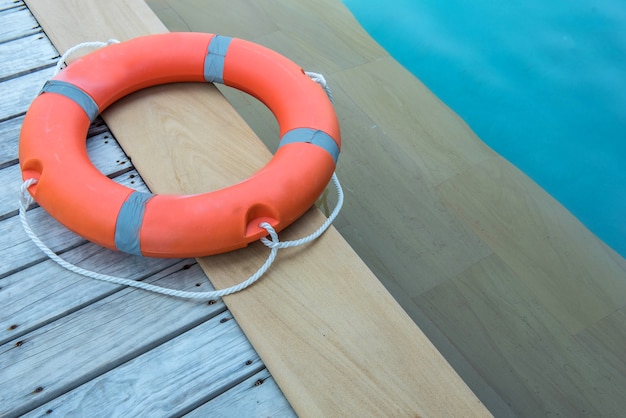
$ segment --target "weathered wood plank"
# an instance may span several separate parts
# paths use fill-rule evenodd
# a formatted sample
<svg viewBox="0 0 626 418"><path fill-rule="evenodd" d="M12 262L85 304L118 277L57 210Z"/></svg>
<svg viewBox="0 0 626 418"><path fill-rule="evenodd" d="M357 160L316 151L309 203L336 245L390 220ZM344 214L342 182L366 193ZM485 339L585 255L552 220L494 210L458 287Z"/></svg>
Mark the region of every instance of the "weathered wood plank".
<svg viewBox="0 0 626 418"><path fill-rule="evenodd" d="M0 278L6 277L18 271L45 260L46 256L34 245L23 229L19 217L12 216L0 221L0 261ZM28 211L28 220L33 230L40 238L45 243L55 252L62 253L85 243L85 240L65 228L52 218L42 209L38 207Z"/></svg>
<svg viewBox="0 0 626 418"><path fill-rule="evenodd" d="M51 67L0 83L0 95L3 99L0 103L0 122L24 114L47 80L53 76L54 68Z"/></svg>
<svg viewBox="0 0 626 418"><path fill-rule="evenodd" d="M23 120L23 117L19 117L10 119L0 123L0 169L17 162L18 148L18 140L19 134Z"/></svg>
<svg viewBox="0 0 626 418"><path fill-rule="evenodd" d="M202 323L185 333L122 365L43 405L25 416L33 417L42 415L63 417L75 414L83 416L176 416L195 407L199 403L212 398L228 389L234 382L238 382L257 372L262 364L229 312L224 312L219 315ZM164 312L163 317L172 315Z"/></svg>
<svg viewBox="0 0 626 418"><path fill-rule="evenodd" d="M231 317L221 302L210 305L183 301L135 289L124 289L49 324L0 346L0 369L2 373L0 384L0 415L19 415L36 408L118 366L153 349L163 343L184 333L221 313L225 317ZM184 269L154 281L159 285L189 290L209 290L210 286L197 267ZM174 385L183 385L190 370L178 369L177 361L157 363L150 369L159 375L165 364L176 377L169 377ZM194 341L198 348L210 344L221 345L218 331L203 331L183 338L188 341ZM211 349L200 358L194 358L193 369L213 358L220 358L218 349L211 345ZM125 375L129 379L152 375L147 368L135 376ZM237 334L239 341L246 340L236 329L236 325L232 323L226 326ZM135 405L142 400L133 396L129 402ZM173 394L187 396L191 394L173 390ZM172 346L186 347L180 340ZM232 347L233 352L225 352L226 356L237 355ZM144 389L155 390L154 386L147 385ZM245 359L236 362L243 366ZM123 390L117 395L126 396ZM206 375L201 383L206 385ZM213 370L220 370L217 364ZM252 355L247 351L245 357Z"/></svg>
<svg viewBox="0 0 626 418"><path fill-rule="evenodd" d="M19 337L120 290L124 287L88 278L69 272L50 260L46 260L9 276L0 281L0 305L2 309L0 316L0 345ZM167 259L154 259L134 256L115 252L90 244L85 244L64 253L63 257L68 261L88 269L135 280L154 280L192 265L193 261L182 261Z"/></svg>
<svg viewBox="0 0 626 418"><path fill-rule="evenodd" d="M3 10L0 14L0 42L5 42L25 36L41 32L39 25L25 6Z"/></svg>
<svg viewBox="0 0 626 418"><path fill-rule="evenodd" d="M7 9L19 7L23 7L24 5L23 1L19 0L0 0L0 11L3 11Z"/></svg>
<svg viewBox="0 0 626 418"><path fill-rule="evenodd" d="M132 167L131 163L119 145L115 140L110 132L103 132L103 133L87 138L87 151L91 161L96 168L102 173L108 176L115 177L120 172L127 170Z"/></svg>
<svg viewBox="0 0 626 418"><path fill-rule="evenodd" d="M10 42L0 43L0 57L11 57L7 59L0 60L0 80L22 73L53 66L59 54L42 32L40 33L16 39Z"/></svg>
<svg viewBox="0 0 626 418"><path fill-rule="evenodd" d="M219 416L220 418L261 417L287 418L296 417L295 413L285 398L281 396L275 396L280 390L266 368L237 385L186 415L185 418L201 418L213 416Z"/></svg>

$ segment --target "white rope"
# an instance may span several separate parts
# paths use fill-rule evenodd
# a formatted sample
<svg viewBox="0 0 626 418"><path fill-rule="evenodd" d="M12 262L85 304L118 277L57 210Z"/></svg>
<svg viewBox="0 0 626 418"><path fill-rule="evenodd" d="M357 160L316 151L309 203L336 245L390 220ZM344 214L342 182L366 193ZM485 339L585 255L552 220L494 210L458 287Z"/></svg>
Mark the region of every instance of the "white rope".
<svg viewBox="0 0 626 418"><path fill-rule="evenodd" d="M60 57L58 61L54 72L53 77L60 73L67 64L66 63L67 59L76 52L83 49L96 49L104 47L113 44L121 42L115 39L111 39L106 42L97 41L91 42L86 42L78 44L69 49Z"/></svg>
<svg viewBox="0 0 626 418"><path fill-rule="evenodd" d="M137 288L165 295L192 300L213 300L243 290L259 280L270 267L276 258L278 249L287 248L303 245L316 239L327 230L339 213L343 204L344 194L336 174L332 174L332 182L335 186L337 191L337 203L331 214L323 224L313 233L305 237L295 240L281 242L274 228L269 223L263 222L259 226L267 230L270 239L263 237L260 241L271 250L265 262L254 274L244 281L236 285L219 290L200 292L192 292L166 288L143 282L99 273L84 269L69 262L58 255L44 243L33 231L27 219L27 209L34 201L27 188L37 183L37 179L28 179L23 182L20 189L19 210L19 216L23 229L34 244L48 257L62 267L72 272L94 279L114 284ZM54 75L60 72L69 56L81 49L88 49L100 48L120 41L112 39L106 42L87 42L76 45L65 52L58 61ZM333 100L332 93L323 75L311 72L306 72L307 76L323 87L332 103Z"/></svg>
<svg viewBox="0 0 626 418"><path fill-rule="evenodd" d="M262 243L269 248L288 248L306 244L318 238L332 223L338 215L343 204L344 198L343 190L335 173L333 173L332 180L337 192L337 203L331 214L321 226L314 232L309 235L299 239L290 241L280 241L268 240L266 237L260 239Z"/></svg>
<svg viewBox="0 0 626 418"><path fill-rule="evenodd" d="M321 74L313 72L310 72L306 71L305 74L310 77L310 78L321 86L325 91L330 101L334 103L334 99L332 93L332 92L326 81L324 76Z"/></svg>
<svg viewBox="0 0 626 418"><path fill-rule="evenodd" d="M299 240L281 242L274 228L269 224L264 222L259 225L268 231L270 239L262 238L263 244L270 248L270 252L264 264L251 276L246 280L236 285L220 290L201 292L192 292L166 288L147 283L119 277L107 275L84 269L69 262L59 256L52 250L33 232L26 215L28 208L34 201L27 188L37 183L37 179L29 179L23 182L20 189L20 196L19 215L22 226L28 236L37 247L47 256L62 267L70 271L90 278L115 284L133 287L161 294L180 298L196 300L207 300L216 299L245 289L260 279L273 263L280 248L287 248L305 244L317 238L327 229L338 214L343 203L343 193L336 174L333 174L332 181L337 189L338 201L330 217L315 232Z"/></svg>

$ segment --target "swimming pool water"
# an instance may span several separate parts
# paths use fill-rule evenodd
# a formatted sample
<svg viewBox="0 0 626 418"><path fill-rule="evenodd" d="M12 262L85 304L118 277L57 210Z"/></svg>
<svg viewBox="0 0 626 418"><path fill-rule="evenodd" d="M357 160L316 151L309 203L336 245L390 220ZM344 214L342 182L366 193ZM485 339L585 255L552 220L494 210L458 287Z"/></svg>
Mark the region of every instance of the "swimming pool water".
<svg viewBox="0 0 626 418"><path fill-rule="evenodd" d="M522 170L559 201L607 244L626 258L626 2L621 0L512 0L507 2L446 0L344 0L346 5L365 29L393 56L466 121L487 144Z"/></svg>

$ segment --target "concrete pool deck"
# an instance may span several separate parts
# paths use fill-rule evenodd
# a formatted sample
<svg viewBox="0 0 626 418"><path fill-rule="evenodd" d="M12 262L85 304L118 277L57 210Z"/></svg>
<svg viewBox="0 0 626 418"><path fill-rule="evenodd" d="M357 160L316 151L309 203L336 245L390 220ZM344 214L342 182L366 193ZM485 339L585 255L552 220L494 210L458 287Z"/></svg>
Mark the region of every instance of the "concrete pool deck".
<svg viewBox="0 0 626 418"><path fill-rule="evenodd" d="M617 416L626 406L621 390L626 383L626 261L590 233L577 219L515 167L488 148L460 119L382 49L362 29L339 0L317 0L305 2L237 0L209 5L197 0L168 1L152 0L148 3L170 30L214 32L258 42L287 56L308 70L325 74L333 91L344 137L344 146L337 171L346 191L346 206L335 226L494 415L538 416L548 414ZM272 115L252 98L221 89L237 110L272 150L276 147L277 127Z"/></svg>

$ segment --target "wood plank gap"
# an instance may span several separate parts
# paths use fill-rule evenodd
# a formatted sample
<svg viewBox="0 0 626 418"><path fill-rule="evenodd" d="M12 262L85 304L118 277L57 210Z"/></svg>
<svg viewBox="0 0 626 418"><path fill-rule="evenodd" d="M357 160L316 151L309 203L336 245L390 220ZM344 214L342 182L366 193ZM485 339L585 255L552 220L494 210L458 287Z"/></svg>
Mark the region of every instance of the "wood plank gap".
<svg viewBox="0 0 626 418"><path fill-rule="evenodd" d="M215 399L231 390L240 384L251 378L253 376L267 369L261 361L259 361L257 366L250 368L249 372L232 381L227 385L225 385L214 391L209 393L187 407L177 412L173 417L182 417L192 412L207 403Z"/></svg>
<svg viewBox="0 0 626 418"><path fill-rule="evenodd" d="M184 325L172 332L166 334L146 344L128 352L99 367L72 380L67 382L65 386L56 390L51 390L47 393L39 393L37 399L27 405L21 405L11 411L11 416L20 416L32 411L37 408L54 399L60 397L86 383L134 359L203 324L210 320L226 313L231 316L225 306L218 311L212 311ZM131 292L137 289L132 289Z"/></svg>
<svg viewBox="0 0 626 418"><path fill-rule="evenodd" d="M202 418L215 415L219 411L228 411L227 415L231 417L248 416L262 416L287 418L297 416L291 406L284 397L272 396L275 392L280 390L273 377L266 368L229 391L192 411L185 415L185 418Z"/></svg>
<svg viewBox="0 0 626 418"><path fill-rule="evenodd" d="M58 416L68 416L72 415L89 416L113 415L118 416L174 416L207 393L219 391L221 386L228 386L230 382L249 372L260 360L234 320L228 320L229 312L224 313L151 351L91 381L72 391L45 404L25 416L33 418L45 415L51 409ZM261 416L253 413L240 416Z"/></svg>
<svg viewBox="0 0 626 418"><path fill-rule="evenodd" d="M18 36L13 37L0 40L0 44L2 44L15 41L30 36L40 33L43 33L42 29L37 27L33 27L31 31L28 32Z"/></svg>
<svg viewBox="0 0 626 418"><path fill-rule="evenodd" d="M24 7L24 3L21 1L4 1L0 3L0 12L3 12L7 10L11 10L20 7Z"/></svg>
<svg viewBox="0 0 626 418"><path fill-rule="evenodd" d="M35 20L35 25L27 29L21 29L24 31L16 35L2 38L0 38L0 44L17 40L27 36L30 36L39 33L43 33L43 29ZM22 5L8 9L2 10L0 14L0 18L7 17L2 15L6 15L10 14L4 12L11 12L15 11L18 13L24 11L26 11L28 15L28 19L33 16L28 7L24 3ZM8 23L14 23L12 21ZM24 23L23 21L18 23Z"/></svg>
<svg viewBox="0 0 626 418"><path fill-rule="evenodd" d="M53 77L54 70L52 66L39 71L26 74L19 78L8 80L1 84L3 100L0 103L0 123L24 115L31 104L33 99L36 98L46 81Z"/></svg>
<svg viewBox="0 0 626 418"><path fill-rule="evenodd" d="M15 165L19 163L19 159L17 158L16 158L2 162L0 162L0 170L5 168L8 167ZM1 218L0 220L2 220Z"/></svg>
<svg viewBox="0 0 626 418"><path fill-rule="evenodd" d="M5 338L0 337L0 345L4 344L10 341L18 339L58 320L81 310L88 306L107 298L119 292L130 289L126 286L121 285L109 291L101 293L94 297L65 311L58 315L53 316L33 326L16 328L15 332ZM152 271L149 273L138 277L135 281L143 281L149 279L157 280L185 269L189 265L189 261L185 260L166 267L160 270ZM39 262L44 262L49 260L46 256ZM33 263L30 267L38 263ZM69 252L71 249L67 249ZM0 286L1 289L1 281Z"/></svg>
<svg viewBox="0 0 626 418"><path fill-rule="evenodd" d="M32 260L25 264L16 268L0 273L0 290L1 288L1 280L14 274L31 267L46 261L50 259L42 252L40 252L41 256ZM62 249L54 252L61 257L65 253L71 251L84 245L88 244L88 241L84 240L74 244Z"/></svg>
<svg viewBox="0 0 626 418"><path fill-rule="evenodd" d="M3 123L10 120L25 116L26 112L27 111L23 111L18 113L10 115L6 117L0 118L0 123Z"/></svg>
<svg viewBox="0 0 626 418"><path fill-rule="evenodd" d="M38 66L13 74L0 78L0 83L7 81L27 75L31 73L32 73L50 68L56 66L56 62L51 62L53 63Z"/></svg>
<svg viewBox="0 0 626 418"><path fill-rule="evenodd" d="M208 314L197 320L191 322L185 326L180 328L173 332L165 335L148 344L130 352L125 355L118 357L113 361L102 367L97 369L90 373L84 375L69 384L66 391L62 392L60 391L56 393L44 402L39 403L36 407L23 412L29 412L36 408L53 399L61 396L98 377L140 356L197 327L218 316L227 312L225 305L222 310Z"/></svg>
<svg viewBox="0 0 626 418"><path fill-rule="evenodd" d="M19 212L18 208L18 195L16 195L15 198L15 205L16 209L7 212L2 214L0 214L0 222L13 217L17 216ZM40 206L36 203L32 203L27 209L27 213L32 210L37 208Z"/></svg>
<svg viewBox="0 0 626 418"><path fill-rule="evenodd" d="M107 132L110 133L112 139L116 141L113 135L110 131L108 127L100 116L99 115L91 125L88 132L87 137L88 138Z"/></svg>

